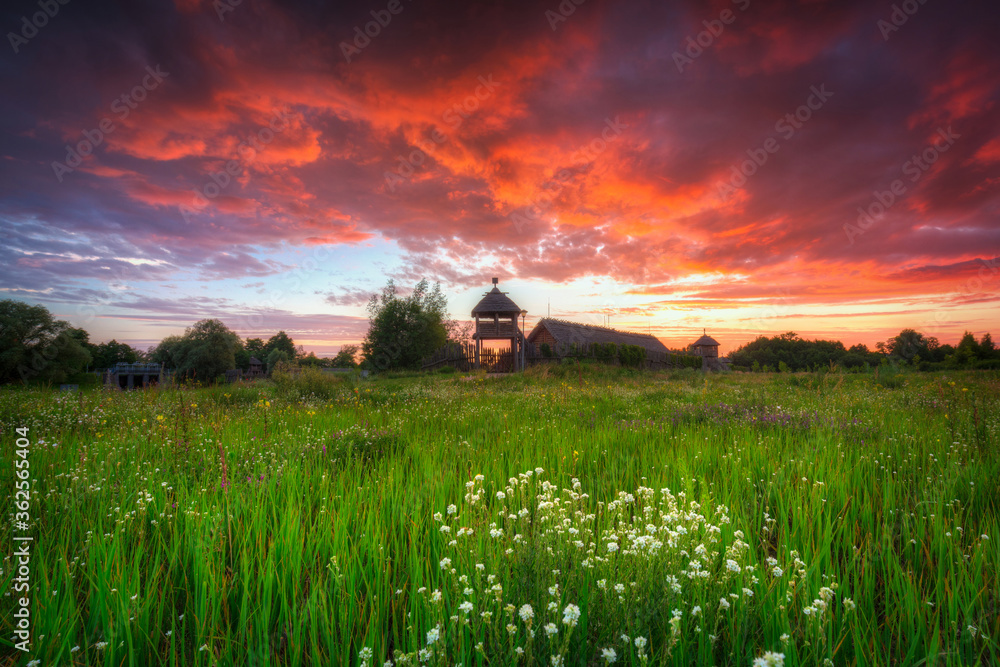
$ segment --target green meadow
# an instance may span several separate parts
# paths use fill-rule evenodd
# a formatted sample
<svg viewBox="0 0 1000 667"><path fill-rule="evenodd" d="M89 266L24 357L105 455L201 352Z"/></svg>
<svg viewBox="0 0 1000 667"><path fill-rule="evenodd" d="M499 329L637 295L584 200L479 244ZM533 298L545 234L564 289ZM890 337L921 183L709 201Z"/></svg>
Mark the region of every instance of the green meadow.
<svg viewBox="0 0 1000 667"><path fill-rule="evenodd" d="M14 593L4 596L0 664L79 665L659 665L1000 665L1000 518L1000 376L997 372L744 374L656 373L577 365L532 368L526 374L496 378L443 373L371 379L306 374L244 385L71 393L13 388L0 390L0 425L3 437L3 590L14 587L16 429L25 427L30 444L31 642L28 654L14 650Z"/></svg>

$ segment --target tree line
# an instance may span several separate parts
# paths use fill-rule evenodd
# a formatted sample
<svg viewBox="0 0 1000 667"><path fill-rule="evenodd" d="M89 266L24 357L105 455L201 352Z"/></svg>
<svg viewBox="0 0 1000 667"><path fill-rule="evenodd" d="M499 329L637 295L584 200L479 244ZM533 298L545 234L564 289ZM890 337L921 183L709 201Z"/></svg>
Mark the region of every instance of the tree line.
<svg viewBox="0 0 1000 667"><path fill-rule="evenodd" d="M391 279L379 293L372 296L368 304L369 327L362 345L344 345L334 358L322 358L307 352L282 330L269 338L241 338L218 319L202 319L179 335L169 336L144 352L114 340L98 344L91 343L87 332L55 317L44 307L7 299L0 301L0 382L63 382L81 371L108 369L119 363L147 362L161 364L179 377L214 382L231 369L251 370L251 358L257 358L268 372L283 363L303 367L356 367L379 371L418 369L422 361L448 342L466 342L470 337L472 324L451 319L440 285L421 280L405 296ZM861 370L887 363L906 364L921 370L961 368L1000 368L1000 354L988 332L978 340L967 331L955 347L912 329L905 329L896 336L876 344L874 351L862 344L846 347L840 341L806 340L791 332L769 337L761 336L730 354L733 369L760 371L809 371L838 367L847 370Z"/></svg>
<svg viewBox="0 0 1000 667"><path fill-rule="evenodd" d="M266 340L254 337L243 339L218 319L204 319L187 328L183 334L170 336L144 351L113 339L105 343L93 344L87 331L55 318L45 307L8 299L0 302L0 383L19 382L63 383L82 372L109 369L120 363L146 362L160 364L180 378L210 382L220 379L229 370L251 371L251 358L260 361L267 373L282 363L299 367L332 368L361 367L374 370L417 369L422 360L449 341L466 340L472 326L451 319L447 311L447 301L438 283L432 286L422 279L405 297L390 279L381 292L372 296L368 306L369 328L362 345L346 345L332 358L319 357L300 346L283 330Z"/></svg>
<svg viewBox="0 0 1000 667"><path fill-rule="evenodd" d="M940 344L938 339L908 328L886 341L878 342L872 351L863 343L846 348L840 341L820 340L805 340L792 331L772 337L761 336L742 346L728 356L735 370L768 371L811 371L833 367L858 371L888 363L910 366L923 371L970 368L977 369L1000 369L1000 352L996 349L990 333L985 333L978 342L972 332L965 332L957 345Z"/></svg>
<svg viewBox="0 0 1000 667"><path fill-rule="evenodd" d="M0 301L0 383L19 382L39 382L62 383L83 372L106 370L120 363L137 363L142 362L162 364L180 376L212 380L232 369L250 370L250 359L257 358L269 370L282 362L314 367L357 367L359 345L344 345L334 358L321 358L299 346L282 330L265 341L260 338L242 339L218 319L204 319L188 328L183 335L170 336L144 351L113 339L105 343L91 344L89 333L53 316L45 307L8 299Z"/></svg>

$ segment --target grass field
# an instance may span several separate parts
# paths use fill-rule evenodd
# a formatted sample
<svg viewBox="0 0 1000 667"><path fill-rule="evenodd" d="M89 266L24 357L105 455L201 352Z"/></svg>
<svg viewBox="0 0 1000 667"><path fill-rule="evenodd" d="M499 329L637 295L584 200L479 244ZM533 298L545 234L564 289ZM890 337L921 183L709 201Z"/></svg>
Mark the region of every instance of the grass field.
<svg viewBox="0 0 1000 667"><path fill-rule="evenodd" d="M1000 377L997 373L903 374L653 374L578 366L532 369L527 375L497 378L448 375L374 380L317 378L242 386L76 394L17 389L0 391L3 450L3 589L12 590L16 428L27 427L30 444L32 645L30 655L13 651L13 596L4 597L0 653L12 664L71 665L377 665L618 664L999 665Z"/></svg>

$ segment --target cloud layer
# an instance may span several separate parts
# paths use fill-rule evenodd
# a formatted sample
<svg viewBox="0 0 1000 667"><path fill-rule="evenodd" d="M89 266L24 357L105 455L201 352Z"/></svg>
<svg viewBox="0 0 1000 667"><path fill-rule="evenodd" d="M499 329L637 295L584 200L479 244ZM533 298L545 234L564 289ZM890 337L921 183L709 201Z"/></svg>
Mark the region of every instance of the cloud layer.
<svg viewBox="0 0 1000 667"><path fill-rule="evenodd" d="M66 5L37 35L4 55L4 89L18 91L3 112L1 221L4 232L2 285L20 298L88 299L127 269L141 267L142 298L151 298L158 281L270 280L291 270L279 252L289 248L391 244L403 261L399 277L428 275L458 290L482 285L492 275L544 284L605 277L624 286L622 293L646 298L646 308L743 308L763 301L815 307L877 302L938 304L946 309L998 300L999 275L970 290L969 281L1000 252L1000 52L994 46L1000 23L995 3L913 3L912 15L864 2L569 3L360 3L352 9L315 8L314 3L243 2L220 14L220 2ZM358 307L365 299L356 286L343 286L325 303ZM3 18L14 32L35 6L22 2Z"/></svg>

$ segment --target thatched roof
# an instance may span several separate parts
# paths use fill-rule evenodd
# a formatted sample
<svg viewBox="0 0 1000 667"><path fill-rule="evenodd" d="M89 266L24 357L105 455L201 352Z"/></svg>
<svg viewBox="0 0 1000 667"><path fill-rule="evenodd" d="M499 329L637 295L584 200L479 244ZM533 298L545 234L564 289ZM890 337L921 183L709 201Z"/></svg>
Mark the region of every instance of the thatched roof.
<svg viewBox="0 0 1000 667"><path fill-rule="evenodd" d="M581 346L596 343L614 343L618 345L638 345L650 351L667 352L667 348L656 338L649 334L621 331L605 327L571 322L550 318L543 318L535 326L528 337L531 342L542 328L546 329L559 344L576 344Z"/></svg>
<svg viewBox="0 0 1000 667"><path fill-rule="evenodd" d="M472 310L472 316L492 316L496 314L503 316L513 316L520 315L522 309L508 297L505 293L501 292L497 286L494 286Z"/></svg>
<svg viewBox="0 0 1000 667"><path fill-rule="evenodd" d="M697 341L691 345L695 347L702 346L719 346L720 344L714 339L706 334L697 340Z"/></svg>

